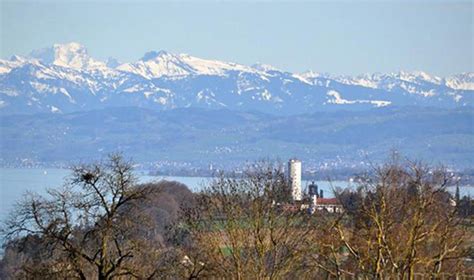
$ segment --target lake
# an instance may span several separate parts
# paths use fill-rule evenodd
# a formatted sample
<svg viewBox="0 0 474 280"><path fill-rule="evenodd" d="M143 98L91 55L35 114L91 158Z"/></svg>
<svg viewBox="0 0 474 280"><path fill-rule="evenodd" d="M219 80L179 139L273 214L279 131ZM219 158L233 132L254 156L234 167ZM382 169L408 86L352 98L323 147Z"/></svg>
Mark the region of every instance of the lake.
<svg viewBox="0 0 474 280"><path fill-rule="evenodd" d="M0 168L0 220L3 221L8 215L17 201L19 201L26 192L35 192L40 194L44 194L48 188L54 188L62 185L65 179L71 172L66 169L50 169L6 168ZM210 178L200 177L184 177L162 176L149 176L139 172L138 171L137 175L141 183L163 180L177 181L186 185L194 192L200 191L210 180ZM333 196L332 191L332 187L351 187L350 183L345 181L336 181L331 183L327 181L316 181L317 185L324 191L325 197L329 197ZM462 195L472 194L474 189L470 187L460 189ZM304 190L310 182L304 180L302 186ZM450 190L455 191L452 187Z"/></svg>

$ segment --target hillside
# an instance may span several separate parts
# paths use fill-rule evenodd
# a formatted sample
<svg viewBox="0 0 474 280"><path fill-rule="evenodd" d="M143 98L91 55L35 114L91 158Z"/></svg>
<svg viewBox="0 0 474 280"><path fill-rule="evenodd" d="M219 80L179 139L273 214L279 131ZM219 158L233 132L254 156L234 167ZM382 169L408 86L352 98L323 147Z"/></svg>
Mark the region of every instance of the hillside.
<svg viewBox="0 0 474 280"><path fill-rule="evenodd" d="M107 153L119 150L133 157L137 162L154 164L173 165L177 168L187 168L193 166L206 166L213 162L225 166L268 157L286 159L294 155L305 160L306 167L321 168L357 166L368 160L376 161L385 159L390 150L396 149L406 155L422 159L434 164L441 163L456 167L471 167L473 163L474 145L473 112L472 108L441 110L437 108L390 108L354 111L322 112L289 116L279 116L255 112L246 112L189 108L160 111L128 107L62 114L11 115L2 117L0 130L2 134L1 157L2 164L65 163L98 158Z"/></svg>

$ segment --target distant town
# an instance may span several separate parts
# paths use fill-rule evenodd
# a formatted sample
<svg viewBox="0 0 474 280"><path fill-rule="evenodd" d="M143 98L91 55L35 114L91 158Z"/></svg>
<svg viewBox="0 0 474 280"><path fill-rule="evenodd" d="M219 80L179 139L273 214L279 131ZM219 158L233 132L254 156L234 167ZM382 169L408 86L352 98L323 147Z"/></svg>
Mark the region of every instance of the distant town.
<svg viewBox="0 0 474 280"><path fill-rule="evenodd" d="M233 161L229 162L187 161L159 160L152 162L138 162L134 165L136 169L141 175L158 176L208 177L213 177L221 171L227 172L231 171L237 174L242 173L250 162L241 162ZM304 159L304 164L301 169L301 178L304 180L335 180L344 181L349 180L360 174L366 173L370 171L374 163L368 161L350 161L338 157L333 160ZM0 168L50 168L67 169L76 164L83 162L88 160L79 160L75 162L43 162L31 159L24 158L13 161L3 161L0 157ZM464 169L448 168L449 171L458 178L457 182L461 185L474 185L474 169ZM277 159L276 162L284 164L283 160Z"/></svg>

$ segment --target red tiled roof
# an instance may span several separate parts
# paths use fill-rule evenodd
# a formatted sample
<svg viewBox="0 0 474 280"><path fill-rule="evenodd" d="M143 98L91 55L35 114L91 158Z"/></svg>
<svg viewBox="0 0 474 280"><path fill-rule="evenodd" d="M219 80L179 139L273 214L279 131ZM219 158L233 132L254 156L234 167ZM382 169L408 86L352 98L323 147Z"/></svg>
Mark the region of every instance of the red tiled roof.
<svg viewBox="0 0 474 280"><path fill-rule="evenodd" d="M321 205L328 204L336 205L340 204L337 198L317 198L317 204L323 204Z"/></svg>

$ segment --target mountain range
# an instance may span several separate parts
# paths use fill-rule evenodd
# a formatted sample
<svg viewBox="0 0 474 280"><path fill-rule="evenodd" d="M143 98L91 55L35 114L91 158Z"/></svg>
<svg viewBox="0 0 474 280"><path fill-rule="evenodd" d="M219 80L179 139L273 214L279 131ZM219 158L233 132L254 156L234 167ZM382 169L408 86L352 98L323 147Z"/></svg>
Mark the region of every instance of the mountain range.
<svg viewBox="0 0 474 280"><path fill-rule="evenodd" d="M14 56L8 60L0 60L0 114L66 113L89 110L129 106L160 110L188 108L224 109L242 111L257 111L279 115L288 115L340 110L362 110L392 106L426 106L449 109L473 105L474 91L474 73L464 73L442 78L422 72L402 72L385 74L377 73L351 77L312 72L294 73L283 71L269 65L259 64L248 66L240 64L204 59L185 54L174 54L163 51L150 51L136 62L122 63L113 58L103 61L92 58L85 47L77 43L67 43L33 51L27 56Z"/></svg>
<svg viewBox="0 0 474 280"><path fill-rule="evenodd" d="M0 166L65 166L72 162L87 161L114 151L122 151L139 162L153 168L176 170L205 170L209 165L232 168L244 162L270 157L284 159L295 156L305 161L305 171L367 167L368 161L383 161L394 148L410 157L461 169L472 169L474 156L474 73L466 73L442 78L422 72L375 73L351 77L311 72L293 73L262 64L246 65L199 58L184 54L174 54L163 51L150 51L136 62L122 63L112 58L102 61L91 57L84 46L76 43L67 43L33 51L28 56L14 56L8 60L0 60Z"/></svg>

